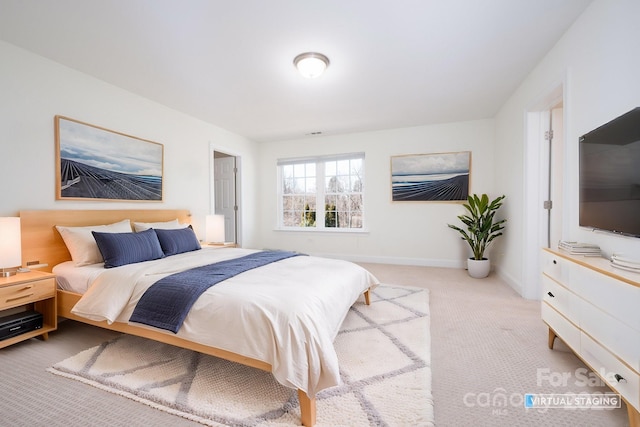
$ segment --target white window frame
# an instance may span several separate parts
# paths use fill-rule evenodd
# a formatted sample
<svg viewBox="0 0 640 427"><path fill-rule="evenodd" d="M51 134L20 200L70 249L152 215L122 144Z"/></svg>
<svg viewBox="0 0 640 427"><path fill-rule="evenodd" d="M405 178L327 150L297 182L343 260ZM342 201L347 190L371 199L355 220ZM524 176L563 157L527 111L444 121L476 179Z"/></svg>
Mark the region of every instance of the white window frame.
<svg viewBox="0 0 640 427"><path fill-rule="evenodd" d="M277 164L277 221L276 230L285 231L322 232L353 233L367 232L365 219L366 217L364 206L365 206L365 152L351 153L293 158L278 159ZM325 206L325 163L331 161L361 159L362 163L360 178L362 189L360 192L355 192L349 191L348 194L360 194L362 199L361 208L361 227L325 227L325 213L324 209L318 209L317 206ZM290 165L301 164L302 163L315 163L315 169L316 189L315 193L316 211L315 226L303 227L305 226L286 226L284 223L284 215L283 200L284 194L283 183L283 166Z"/></svg>

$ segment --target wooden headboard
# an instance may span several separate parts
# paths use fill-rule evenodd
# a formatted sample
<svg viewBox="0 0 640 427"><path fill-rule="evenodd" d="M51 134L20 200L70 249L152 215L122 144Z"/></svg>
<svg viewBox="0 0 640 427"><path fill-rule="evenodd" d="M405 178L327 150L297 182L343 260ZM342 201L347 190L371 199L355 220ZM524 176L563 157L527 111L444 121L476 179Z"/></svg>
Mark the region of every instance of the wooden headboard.
<svg viewBox="0 0 640 427"><path fill-rule="evenodd" d="M59 225L68 226L83 226L109 224L129 218L132 222L159 222L177 219L182 223L190 224L190 212L186 210L166 210L156 209L154 210L29 210L20 212L22 240L22 262L24 267L33 262L49 265L40 270L51 271L54 266L62 262L71 260L71 256L55 226Z"/></svg>

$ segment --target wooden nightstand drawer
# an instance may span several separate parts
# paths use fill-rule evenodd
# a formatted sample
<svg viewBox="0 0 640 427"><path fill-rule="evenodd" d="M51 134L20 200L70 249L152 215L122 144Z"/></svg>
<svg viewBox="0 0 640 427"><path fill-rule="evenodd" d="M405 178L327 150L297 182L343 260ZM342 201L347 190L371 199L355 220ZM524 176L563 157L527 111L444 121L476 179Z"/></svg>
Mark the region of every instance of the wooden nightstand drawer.
<svg viewBox="0 0 640 427"><path fill-rule="evenodd" d="M18 306L32 302L55 296L56 288L55 279L47 279L15 284L10 286L0 287L0 309L4 309Z"/></svg>
<svg viewBox="0 0 640 427"><path fill-rule="evenodd" d="M0 316L11 315L11 311L18 310L22 307L26 310L32 310L41 314L43 318L43 324L41 328L24 332L18 335L0 340L0 349L30 338L37 337L48 338L48 333L57 329L57 301L56 280L54 274L36 271L29 272L22 272L12 276L0 278Z"/></svg>

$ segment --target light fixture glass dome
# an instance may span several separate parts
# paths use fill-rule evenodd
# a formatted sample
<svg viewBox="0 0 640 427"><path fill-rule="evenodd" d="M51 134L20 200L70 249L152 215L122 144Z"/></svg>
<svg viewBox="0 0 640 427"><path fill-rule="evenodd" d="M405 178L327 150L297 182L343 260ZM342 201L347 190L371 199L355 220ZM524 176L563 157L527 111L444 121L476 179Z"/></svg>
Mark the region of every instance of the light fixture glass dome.
<svg viewBox="0 0 640 427"><path fill-rule="evenodd" d="M307 78L318 78L325 70L329 64L329 59L323 54L311 52L307 52L296 56L294 60L294 64L300 73Z"/></svg>

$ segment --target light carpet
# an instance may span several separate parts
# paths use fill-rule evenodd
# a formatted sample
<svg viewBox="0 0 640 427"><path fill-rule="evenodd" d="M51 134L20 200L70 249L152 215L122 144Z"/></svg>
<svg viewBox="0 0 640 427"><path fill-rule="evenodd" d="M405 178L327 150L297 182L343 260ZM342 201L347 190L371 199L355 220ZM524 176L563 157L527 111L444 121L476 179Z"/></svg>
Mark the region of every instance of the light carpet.
<svg viewBox="0 0 640 427"><path fill-rule="evenodd" d="M48 369L52 373L74 379L168 412L211 426L278 426L299 425L300 415L296 391L285 387L276 382L270 373L199 353L128 335L124 335L71 357ZM373 290L370 307L359 301L350 310L334 343L338 355L343 385L321 391L317 396L317 426L434 426L434 419L431 389L429 310L428 291L423 289L383 285Z"/></svg>

